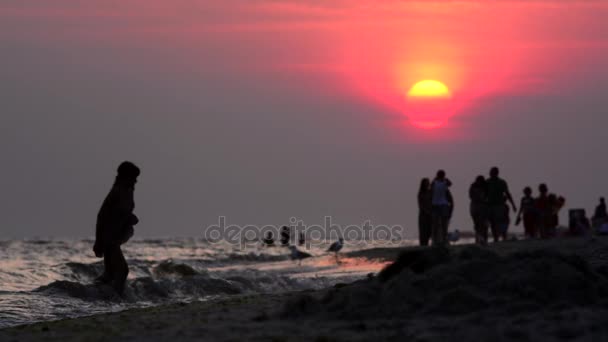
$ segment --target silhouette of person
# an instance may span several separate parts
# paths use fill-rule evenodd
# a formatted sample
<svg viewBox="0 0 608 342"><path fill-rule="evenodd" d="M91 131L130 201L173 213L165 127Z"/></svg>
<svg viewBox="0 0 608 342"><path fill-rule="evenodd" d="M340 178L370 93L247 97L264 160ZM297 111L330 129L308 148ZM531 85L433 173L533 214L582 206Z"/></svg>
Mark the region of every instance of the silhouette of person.
<svg viewBox="0 0 608 342"><path fill-rule="evenodd" d="M486 244L488 237L488 215L487 192L487 185L484 176L479 175L469 188L470 208L470 214L473 220L476 237L476 242L480 244Z"/></svg>
<svg viewBox="0 0 608 342"><path fill-rule="evenodd" d="M591 229L591 225L589 220L586 215L585 209L571 209L569 212L569 234L573 236L583 236L588 234Z"/></svg>
<svg viewBox="0 0 608 342"><path fill-rule="evenodd" d="M430 188L430 180L427 178L423 178L421 181L420 186L417 197L419 212L418 220L419 236L419 242L421 246L428 246L432 231L432 196Z"/></svg>
<svg viewBox="0 0 608 342"><path fill-rule="evenodd" d="M134 234L133 226L137 224L139 220L133 213L135 207L134 200L134 191L137 178L140 174L140 169L131 162L125 161L118 167L116 179L109 193L105 199L97 216L96 233L96 239L93 249L96 256L104 258L104 273L96 279L97 282L111 284L118 293L122 295L129 271L127 263L121 249L121 245L127 242Z"/></svg>
<svg viewBox="0 0 608 342"><path fill-rule="evenodd" d="M289 245L290 237L291 234L290 233L289 227L285 226L283 226L280 234L281 236L280 240L282 245L284 246L288 246Z"/></svg>
<svg viewBox="0 0 608 342"><path fill-rule="evenodd" d="M537 213L537 221L538 231L541 238L545 238L549 237L549 231L551 211L551 205L549 201L548 188L546 184L543 183L539 185L539 196L535 200L535 206Z"/></svg>
<svg viewBox="0 0 608 342"><path fill-rule="evenodd" d="M300 232L299 235L299 240L298 242L300 246L304 245L305 243L305 236L304 232Z"/></svg>
<svg viewBox="0 0 608 342"><path fill-rule="evenodd" d="M534 238L538 237L537 220L537 212L535 206L535 201L532 195L532 189L529 187L525 187L523 191L524 195L521 199L520 204L520 209L517 216L515 225L519 225L523 218L524 232L526 237L530 238Z"/></svg>
<svg viewBox="0 0 608 342"><path fill-rule="evenodd" d="M269 232L271 231L267 232L266 236L263 240L263 243L268 247L274 246L274 237L272 233L273 232Z"/></svg>
<svg viewBox="0 0 608 342"><path fill-rule="evenodd" d="M592 216L593 227L597 227L604 223L608 222L608 214L604 196L599 199L600 203L596 206L593 217Z"/></svg>
<svg viewBox="0 0 608 342"><path fill-rule="evenodd" d="M489 220L494 240L494 242L498 242L501 235L501 231L505 229L505 223L508 228L508 212L505 216L504 207L508 199L515 213L517 209L509 190L508 185L506 181L499 177L499 169L496 167L492 167L490 171L490 178L486 181L487 185L487 194L488 206Z"/></svg>
<svg viewBox="0 0 608 342"><path fill-rule="evenodd" d="M447 234L451 211L451 206L454 202L449 200L451 196L449 189L451 182L446 177L445 171L439 170L437 173L436 177L431 184L432 224L432 244L438 246L447 244Z"/></svg>
<svg viewBox="0 0 608 342"><path fill-rule="evenodd" d="M553 194L549 194L548 199L549 210L548 223L546 227L547 231L547 237L555 237L557 234L557 228L559 224L559 212L565 203L565 199L563 197Z"/></svg>

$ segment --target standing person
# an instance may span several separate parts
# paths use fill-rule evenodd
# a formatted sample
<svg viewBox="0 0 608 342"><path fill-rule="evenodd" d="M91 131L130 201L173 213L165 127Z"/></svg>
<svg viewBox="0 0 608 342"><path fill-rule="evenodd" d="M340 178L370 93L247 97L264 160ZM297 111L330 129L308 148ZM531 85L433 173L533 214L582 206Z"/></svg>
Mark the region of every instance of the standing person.
<svg viewBox="0 0 608 342"><path fill-rule="evenodd" d="M549 238L549 229L551 213L551 208L549 200L548 192L548 188L546 184L543 183L539 185L539 196L535 200L535 208L537 212L537 227L539 234L541 238Z"/></svg>
<svg viewBox="0 0 608 342"><path fill-rule="evenodd" d="M606 205L604 197L600 197L599 202L595 209L594 214L592 217L592 223L594 227L598 227L607 222L608 220L608 214Z"/></svg>
<svg viewBox="0 0 608 342"><path fill-rule="evenodd" d="M430 186L430 180L427 178L423 178L421 181L420 186L417 197L418 204L419 210L418 222L419 234L419 242L421 246L428 246L431 237L432 227L432 196Z"/></svg>
<svg viewBox="0 0 608 342"><path fill-rule="evenodd" d="M104 273L95 281L112 285L117 292L122 295L127 277L129 272L128 265L121 250L121 245L127 242L134 234L134 227L138 222L138 218L132 213L135 207L134 200L134 191L137 178L140 174L140 169L132 163L125 161L118 167L116 179L109 193L105 199L97 216L96 233L96 240L93 249L97 257L104 257Z"/></svg>
<svg viewBox="0 0 608 342"><path fill-rule="evenodd" d="M488 236L487 199L487 185L484 176L478 175L474 183L472 183L469 189L470 207L470 214L473 220L476 239L476 243L481 244L486 244Z"/></svg>
<svg viewBox="0 0 608 342"><path fill-rule="evenodd" d="M537 222L536 224L537 218L536 211L534 202L536 202L532 196L532 189L529 187L525 187L523 191L524 193L524 197L522 197L520 204L520 208L519 212L517 216L515 225L519 225L523 217L524 233L527 238L536 238L538 235Z"/></svg>
<svg viewBox="0 0 608 342"><path fill-rule="evenodd" d="M445 171L439 170L431 185L431 191L432 199L431 197L432 209L432 244L438 246L447 244L447 234L451 208L450 210L449 189L451 182L446 178Z"/></svg>
<svg viewBox="0 0 608 342"><path fill-rule="evenodd" d="M507 199L510 203L515 213L517 209L509 190L507 182L499 177L499 170L496 166L490 169L490 177L487 181L487 194L489 215L489 219L494 241L494 242L498 242L501 232L501 227L503 230L506 223L508 228L508 222L505 222L505 218L508 218L508 213L506 217L505 216L504 209Z"/></svg>

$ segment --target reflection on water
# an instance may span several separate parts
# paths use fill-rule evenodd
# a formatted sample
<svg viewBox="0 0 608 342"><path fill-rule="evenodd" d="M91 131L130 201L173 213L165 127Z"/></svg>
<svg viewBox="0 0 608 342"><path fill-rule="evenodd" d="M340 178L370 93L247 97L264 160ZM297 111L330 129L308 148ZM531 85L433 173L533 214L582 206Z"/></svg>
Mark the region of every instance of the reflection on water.
<svg viewBox="0 0 608 342"><path fill-rule="evenodd" d="M197 300L240 294L249 294L325 288L340 282L352 282L379 271L386 263L360 258L352 258L342 253L337 261L333 253L326 253L328 244L319 243L309 249L300 248L313 255L300 264L291 260L289 250L283 247L265 248L255 244L243 248L225 243L211 244L199 239L157 239L153 240L135 240L125 245L125 254L131 267L125 299L117 297L111 289L92 285L93 279L104 269L101 260L93 257L91 240L46 240L0 241L0 327L49 320L123 310L129 308ZM375 245L347 243L343 252L360 250L375 247ZM413 241L403 240L393 246L413 245Z"/></svg>

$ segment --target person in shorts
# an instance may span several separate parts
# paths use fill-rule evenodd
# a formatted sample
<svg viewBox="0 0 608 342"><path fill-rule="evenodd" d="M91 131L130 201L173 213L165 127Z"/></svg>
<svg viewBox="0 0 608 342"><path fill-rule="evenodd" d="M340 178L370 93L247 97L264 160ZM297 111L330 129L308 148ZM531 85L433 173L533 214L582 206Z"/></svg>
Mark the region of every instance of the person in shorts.
<svg viewBox="0 0 608 342"><path fill-rule="evenodd" d="M487 188L487 195L488 207L489 221L493 237L495 242L498 242L501 235L501 229L504 229L505 215L504 211L507 200L511 204L513 211L517 212L516 206L510 193L508 185L506 181L499 177L499 170L496 166L490 169L490 177L486 180Z"/></svg>

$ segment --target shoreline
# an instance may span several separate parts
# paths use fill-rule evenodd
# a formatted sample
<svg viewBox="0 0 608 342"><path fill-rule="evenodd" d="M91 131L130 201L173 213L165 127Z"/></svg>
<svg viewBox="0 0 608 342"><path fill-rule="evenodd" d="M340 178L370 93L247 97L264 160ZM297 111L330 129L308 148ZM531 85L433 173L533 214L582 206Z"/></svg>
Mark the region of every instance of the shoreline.
<svg viewBox="0 0 608 342"><path fill-rule="evenodd" d="M474 338L480 336L500 340L525 340L549 336L548 340L608 337L608 298L601 294L598 303L573 306L561 300L529 308L522 302L521 308L507 307L508 315L492 308L490 312L472 312L454 316L424 308L420 315L382 316L381 308L371 308L355 301L344 305L357 309L361 307L361 314L350 316L350 312L334 314L331 307L325 305L324 301L349 298L364 291L382 292L379 284L371 285L372 280L363 280L349 284L338 284L332 288L272 294L240 295L200 302L165 305L78 318L16 326L0 330L0 340L7 341L35 340L56 341L103 340L126 340L141 339L160 341L175 338L182 340L197 340L201 338L212 340L256 340L291 341L310 340L327 341L389 339L395 337L408 337L414 340L426 341L443 340L447 337ZM603 267L608 260L608 238L570 238L566 239L509 241L478 248L471 245L458 245L448 248L453 255L478 251L493 253L499 257L510 257L519 253L556 253L576 256L585 260L593 267ZM398 248L381 248L345 253L343 257L363 257L376 260L395 261L402 252L413 253L431 251L428 247L402 247ZM563 282L567 282L569 274L558 269L553 272L563 272ZM564 323L571 321L580 322L571 327ZM481 254L481 260L487 257Z"/></svg>

